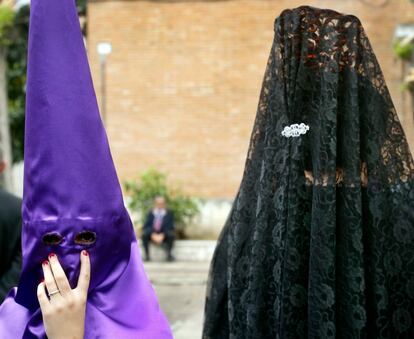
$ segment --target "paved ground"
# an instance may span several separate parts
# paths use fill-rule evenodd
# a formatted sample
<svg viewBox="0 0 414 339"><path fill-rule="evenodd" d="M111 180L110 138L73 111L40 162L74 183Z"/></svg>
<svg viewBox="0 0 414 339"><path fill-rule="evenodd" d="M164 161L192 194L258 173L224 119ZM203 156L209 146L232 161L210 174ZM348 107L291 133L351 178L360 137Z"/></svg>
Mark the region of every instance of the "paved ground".
<svg viewBox="0 0 414 339"><path fill-rule="evenodd" d="M156 290L160 304L171 324L175 339L200 339L202 324L205 293L205 287L208 274L209 262L176 262L172 263L156 262L145 263L146 270Z"/></svg>

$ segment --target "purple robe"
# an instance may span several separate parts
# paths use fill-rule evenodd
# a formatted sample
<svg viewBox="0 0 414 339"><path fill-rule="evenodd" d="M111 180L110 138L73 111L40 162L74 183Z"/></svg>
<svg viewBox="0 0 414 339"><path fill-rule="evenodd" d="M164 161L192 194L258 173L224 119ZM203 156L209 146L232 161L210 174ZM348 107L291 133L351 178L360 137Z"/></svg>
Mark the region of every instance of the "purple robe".
<svg viewBox="0 0 414 339"><path fill-rule="evenodd" d="M106 134L101 121L74 0L32 0L30 20L26 115L24 191L22 213L23 223L22 238L23 266L19 286L13 289L0 307L0 338L46 338L36 292L37 286L43 276L41 263L52 252L57 254L72 287L76 286L80 265L79 254L82 249L89 251L91 262L91 277L85 318L85 338L162 339L172 338L170 327L158 304L154 290L145 273L130 218L124 206L122 194L111 155ZM97 241L87 246L75 243L76 235L84 231L95 232ZM63 240L57 245L49 245L44 242L45 234L56 234Z"/></svg>

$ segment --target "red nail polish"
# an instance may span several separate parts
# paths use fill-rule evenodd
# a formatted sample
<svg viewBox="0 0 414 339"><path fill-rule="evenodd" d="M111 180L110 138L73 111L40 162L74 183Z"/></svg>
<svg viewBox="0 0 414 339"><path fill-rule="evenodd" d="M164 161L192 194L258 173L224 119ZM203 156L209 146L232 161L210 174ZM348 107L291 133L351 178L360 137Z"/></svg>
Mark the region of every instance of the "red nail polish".
<svg viewBox="0 0 414 339"><path fill-rule="evenodd" d="M55 254L54 253L50 253L49 256L49 258L51 258L55 256Z"/></svg>
<svg viewBox="0 0 414 339"><path fill-rule="evenodd" d="M44 266L48 265L48 261L46 260L42 262L42 265L46 265Z"/></svg>
<svg viewBox="0 0 414 339"><path fill-rule="evenodd" d="M85 250L83 250L82 253L84 256L88 256L90 254Z"/></svg>

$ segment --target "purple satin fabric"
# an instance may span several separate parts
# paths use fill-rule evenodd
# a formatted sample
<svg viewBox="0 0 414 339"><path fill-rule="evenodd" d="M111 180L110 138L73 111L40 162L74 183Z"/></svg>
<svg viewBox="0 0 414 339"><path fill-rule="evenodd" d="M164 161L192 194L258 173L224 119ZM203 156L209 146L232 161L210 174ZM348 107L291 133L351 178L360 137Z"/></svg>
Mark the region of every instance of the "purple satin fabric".
<svg viewBox="0 0 414 339"><path fill-rule="evenodd" d="M154 296L154 292L146 277L142 264L137 243L134 241L131 245L131 257L126 267L119 266L108 279L89 293L86 311L85 328L85 339L107 338L144 339L157 339L172 338L171 332L165 318L160 310L157 302ZM17 288L13 288L0 308L0 334L9 334L10 338L39 339L46 339L40 309L30 310L15 301Z"/></svg>
<svg viewBox="0 0 414 339"><path fill-rule="evenodd" d="M37 286L42 276L41 262L52 252L56 253L68 277L72 288L76 286L80 265L79 256L81 249L88 249L91 261L91 280L88 295L85 326L85 338L109 338L168 339L172 337L168 322L159 307L155 293L145 273L130 218L124 207L122 195L96 99L74 0L31 0L26 112L24 194L22 212L23 222L22 237L23 267L18 288L12 290L0 308L0 338L46 338L36 293ZM90 231L96 233L96 242L88 246L75 243L75 236L82 231ZM57 245L47 245L41 240L47 233L58 233L64 241Z"/></svg>

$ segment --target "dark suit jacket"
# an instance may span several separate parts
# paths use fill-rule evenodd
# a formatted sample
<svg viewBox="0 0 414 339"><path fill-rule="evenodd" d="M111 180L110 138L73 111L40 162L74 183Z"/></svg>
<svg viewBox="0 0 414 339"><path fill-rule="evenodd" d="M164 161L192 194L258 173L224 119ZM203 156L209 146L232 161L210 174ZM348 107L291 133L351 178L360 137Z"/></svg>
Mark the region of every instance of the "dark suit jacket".
<svg viewBox="0 0 414 339"><path fill-rule="evenodd" d="M2 302L5 296L11 288L17 285L20 273L21 267L21 200L13 195L0 188L0 272L0 303Z"/></svg>
<svg viewBox="0 0 414 339"><path fill-rule="evenodd" d="M166 213L163 218L161 226L161 230L160 233L170 233L174 232L174 217L172 212L168 210L167 209ZM144 234L149 234L153 232L154 231L153 229L154 215L152 211L150 211L147 215L144 225L143 230Z"/></svg>

